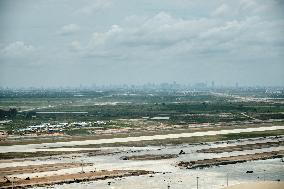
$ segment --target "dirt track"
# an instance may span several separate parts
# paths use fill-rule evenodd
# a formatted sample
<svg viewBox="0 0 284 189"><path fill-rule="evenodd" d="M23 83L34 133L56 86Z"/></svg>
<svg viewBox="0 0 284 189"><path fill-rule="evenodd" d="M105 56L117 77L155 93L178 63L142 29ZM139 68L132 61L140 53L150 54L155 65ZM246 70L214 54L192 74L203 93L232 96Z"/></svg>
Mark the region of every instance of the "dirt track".
<svg viewBox="0 0 284 189"><path fill-rule="evenodd" d="M54 164L48 164L38 165L20 166L12 167L0 168L0 176L4 176L16 174L31 173L38 172L55 171L63 169L79 167L83 164L80 163L58 163ZM84 166L93 165L89 163L88 164L84 164Z"/></svg>
<svg viewBox="0 0 284 189"><path fill-rule="evenodd" d="M1 189L14 187L15 188L24 188L34 186L41 186L57 184L68 183L77 183L85 181L98 180L113 178L122 177L132 176L136 176L148 174L153 174L153 172L140 170L115 170L111 171L99 171L97 172L79 173L61 175L57 175L45 177L33 178L19 179L12 182L12 180L7 180L0 182L0 187Z"/></svg>
<svg viewBox="0 0 284 189"><path fill-rule="evenodd" d="M179 157L177 156L179 155L171 154L156 155L152 154L144 154L146 155L132 156L124 156L119 159L126 160L156 160L167 159Z"/></svg>
<svg viewBox="0 0 284 189"><path fill-rule="evenodd" d="M282 146L284 145L284 141L280 141L278 142L274 142L258 143L252 144L240 145L232 146L222 147L212 148L199 150L196 152L201 153L218 153L229 152L240 151L249 150L265 148L273 147L277 147Z"/></svg>
<svg viewBox="0 0 284 189"><path fill-rule="evenodd" d="M272 159L277 158L282 158L284 154L284 151L275 151L273 152L267 152L252 154L235 156L227 157L216 158L210 159L199 160L195 161L185 162L182 161L178 163L178 166L187 168L188 169L201 168L213 166L224 165L231 164L242 163L247 161L258 160Z"/></svg>

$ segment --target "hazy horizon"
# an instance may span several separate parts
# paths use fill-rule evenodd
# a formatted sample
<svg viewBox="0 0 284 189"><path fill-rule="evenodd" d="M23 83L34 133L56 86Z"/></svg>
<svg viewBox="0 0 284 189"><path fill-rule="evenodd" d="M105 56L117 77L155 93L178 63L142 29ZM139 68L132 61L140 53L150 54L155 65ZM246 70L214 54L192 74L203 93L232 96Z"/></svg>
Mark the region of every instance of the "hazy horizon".
<svg viewBox="0 0 284 189"><path fill-rule="evenodd" d="M1 26L0 41L0 87L32 87L43 88L66 86L75 87L79 86L132 84L141 85L148 83L166 83L193 84L205 81L210 86L212 81L218 86L233 86L237 83L241 86L284 86L284 2L280 0L239 0L216 0L212 1L198 0L143 0L139 1L125 0L84 0L80 1L54 0L28 0L24 1L14 0L1 0L0 5L0 22Z"/></svg>

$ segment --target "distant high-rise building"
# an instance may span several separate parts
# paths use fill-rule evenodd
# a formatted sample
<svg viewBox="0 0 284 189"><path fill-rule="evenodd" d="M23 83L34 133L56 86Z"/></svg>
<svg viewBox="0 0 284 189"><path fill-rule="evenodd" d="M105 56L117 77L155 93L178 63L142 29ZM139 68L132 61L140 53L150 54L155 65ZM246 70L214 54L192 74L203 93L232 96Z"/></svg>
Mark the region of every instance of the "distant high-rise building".
<svg viewBox="0 0 284 189"><path fill-rule="evenodd" d="M211 87L214 88L215 86L215 82L213 80L211 83Z"/></svg>
<svg viewBox="0 0 284 189"><path fill-rule="evenodd" d="M236 82L235 87L238 88L239 86L238 82Z"/></svg>
<svg viewBox="0 0 284 189"><path fill-rule="evenodd" d="M206 88L207 87L207 83L201 82L197 83L194 85L194 87L199 88Z"/></svg>

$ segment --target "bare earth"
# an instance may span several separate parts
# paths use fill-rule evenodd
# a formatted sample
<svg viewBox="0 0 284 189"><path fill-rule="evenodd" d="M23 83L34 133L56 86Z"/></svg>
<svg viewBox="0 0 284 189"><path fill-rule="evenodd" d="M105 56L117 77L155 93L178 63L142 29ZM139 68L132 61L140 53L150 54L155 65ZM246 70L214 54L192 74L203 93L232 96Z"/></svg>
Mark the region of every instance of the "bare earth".
<svg viewBox="0 0 284 189"><path fill-rule="evenodd" d="M101 170L103 171L97 171L85 173L86 172L80 173L68 174L51 176L34 178L19 179L12 182L13 181L5 180L7 181L2 180L0 183L0 187L1 189L14 187L21 188L29 187L34 186L43 186L56 184L67 183L77 183L85 181L99 180L119 177L136 176L154 173L153 172L140 170L119 170L105 171Z"/></svg>
<svg viewBox="0 0 284 189"><path fill-rule="evenodd" d="M124 156L119 159L126 160L156 160L169 159L178 157L178 155L174 154L166 154L160 155L148 154L144 154L146 155L132 156Z"/></svg>
<svg viewBox="0 0 284 189"><path fill-rule="evenodd" d="M242 163L248 161L258 160L262 160L278 158L282 158L284 153L283 149L282 151L267 152L252 154L243 155L226 157L216 158L199 160L195 161L186 162L180 161L182 162L178 163L178 166L188 168L186 169L191 169L207 167L214 166L231 164Z"/></svg>
<svg viewBox="0 0 284 189"><path fill-rule="evenodd" d="M55 164L50 164L36 165L22 166L10 167L0 168L0 176L3 176L16 174L31 173L38 172L55 171L63 169L65 169L79 167L81 166L81 163L57 163ZM93 165L89 163L88 164L84 164L85 166L88 165Z"/></svg>
<svg viewBox="0 0 284 189"><path fill-rule="evenodd" d="M229 152L240 151L249 150L265 148L273 147L277 147L282 146L284 145L284 141L277 141L279 142L274 142L258 143L252 144L240 145L232 146L222 147L212 148L199 150L196 152L203 153L220 153Z"/></svg>
<svg viewBox="0 0 284 189"><path fill-rule="evenodd" d="M284 182L280 182L274 181L276 182L270 181L266 181L268 182L261 182L249 183L239 184L231 186L224 188L225 189L241 189L239 188L244 189L283 189L284 187Z"/></svg>

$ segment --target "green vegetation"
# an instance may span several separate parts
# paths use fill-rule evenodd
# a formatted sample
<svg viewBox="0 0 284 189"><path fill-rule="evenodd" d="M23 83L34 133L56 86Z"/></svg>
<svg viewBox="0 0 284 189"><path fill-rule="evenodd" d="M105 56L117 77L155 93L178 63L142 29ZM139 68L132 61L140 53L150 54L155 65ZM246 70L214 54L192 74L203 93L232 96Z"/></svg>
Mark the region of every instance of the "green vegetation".
<svg viewBox="0 0 284 189"><path fill-rule="evenodd" d="M79 91L75 90L57 91L48 90L20 91L0 91L0 106L1 120L13 120L10 122L0 124L1 129L11 133L31 125L35 125L43 123L52 123L65 122L69 123L82 121L87 122L94 122L100 120L104 120L107 124L100 126L104 129L113 128L138 127L144 127L156 121L156 124L181 125L204 123L231 123L236 122L240 124L249 121L253 122L256 119L264 121L272 119L280 121L284 119L284 106L278 95L267 95L264 90L256 90L249 89L245 91L239 90L220 90L212 92L208 91L190 92L171 90L165 91L145 90L112 90L101 92L86 90ZM244 97L252 95L248 97L273 98L269 101L241 101L232 96L226 95L215 95L220 93L237 95ZM116 121L122 119L140 119L143 117L149 117L149 120L145 119L143 124L137 125L137 123L130 124L125 121ZM85 135L91 133L85 129L67 130L65 134L80 134ZM171 118L168 120L151 120L151 117L161 117L166 116ZM42 114L37 112L52 112Z"/></svg>

